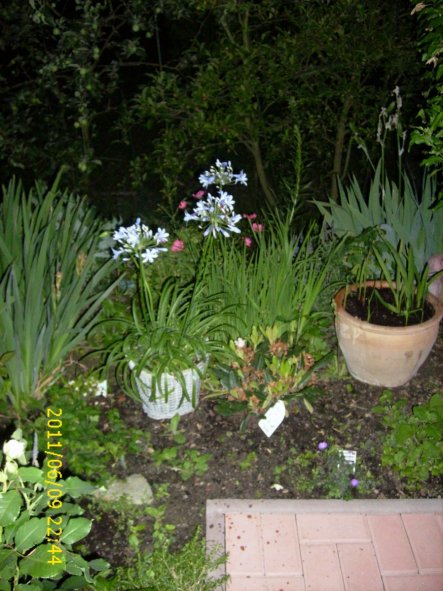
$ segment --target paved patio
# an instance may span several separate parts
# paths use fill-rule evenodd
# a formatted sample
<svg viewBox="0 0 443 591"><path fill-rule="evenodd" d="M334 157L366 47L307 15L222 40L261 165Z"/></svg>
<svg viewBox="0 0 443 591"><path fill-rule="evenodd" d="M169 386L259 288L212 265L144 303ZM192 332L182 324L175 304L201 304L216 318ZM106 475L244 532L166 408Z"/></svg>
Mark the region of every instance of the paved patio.
<svg viewBox="0 0 443 591"><path fill-rule="evenodd" d="M225 571L231 577L224 591L443 591L443 499L415 500L354 500L350 501L320 500L228 500L208 500L206 536L209 547L217 546L229 553ZM223 566L217 574L225 573Z"/></svg>

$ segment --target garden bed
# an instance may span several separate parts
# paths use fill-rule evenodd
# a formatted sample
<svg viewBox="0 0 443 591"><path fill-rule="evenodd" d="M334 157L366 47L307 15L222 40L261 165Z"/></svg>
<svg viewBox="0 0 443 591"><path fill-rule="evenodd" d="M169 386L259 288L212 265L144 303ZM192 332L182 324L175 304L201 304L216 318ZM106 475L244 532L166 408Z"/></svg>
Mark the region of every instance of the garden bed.
<svg viewBox="0 0 443 591"><path fill-rule="evenodd" d="M310 415L303 405L298 409L293 409L271 438L267 439L252 416L244 432L239 431L242 416L223 417L215 412L215 401L206 399L203 391L201 403L193 414L182 417L174 434L168 421L157 422L147 418L141 407L118 391L95 401L104 407L116 407L129 428L143 429L151 434L150 441L142 445L139 453L125 456L126 468L119 464L109 469L119 478L134 473L144 474L156 492L163 491L154 503L166 505L165 522L176 526L175 534L178 545L189 539L198 525L204 531L205 504L207 499L226 498L278 499L327 498L427 498L441 495L442 479L430 478L412 487L392 469L381 465L382 446L387 432L380 415L373 412L373 407L378 404L384 389L360 383L345 375L319 383L324 393L313 402L314 412ZM393 400L406 399L408 412L414 405L426 403L435 392L443 392L443 334L439 338L429 358L416 377L404 386L393 390ZM128 554L127 532L118 527L122 517L117 511L98 514L87 542L88 547L115 565L121 563ZM346 467L339 476L331 450L337 448L357 451L357 468ZM142 536L149 545L151 519L144 517L148 526ZM324 441L330 446L321 452L317 446ZM352 477L359 481L356 487L348 485Z"/></svg>

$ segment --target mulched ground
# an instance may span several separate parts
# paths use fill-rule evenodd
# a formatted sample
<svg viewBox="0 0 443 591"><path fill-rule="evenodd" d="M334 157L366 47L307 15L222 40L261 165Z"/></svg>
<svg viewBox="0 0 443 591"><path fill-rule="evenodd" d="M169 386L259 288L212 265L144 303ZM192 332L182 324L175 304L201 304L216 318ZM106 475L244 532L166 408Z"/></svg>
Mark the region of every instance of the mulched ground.
<svg viewBox="0 0 443 591"><path fill-rule="evenodd" d="M343 449L357 450L362 469L355 475L360 481L359 487L349 490L349 496L357 498L400 498L411 495L393 471L380 465L381 443L383 439L383 429L379 417L371 410L377 403L383 388L364 385L345 375L339 379L335 377L321 383L324 393L316 399L312 416L302 407L293 409L270 439L258 428L256 420L251 420L244 433L239 431L241 416L222 417L215 412L213 400L205 400L203 391L201 402L196 411L180 420L179 429L186 439L186 443L178 447L180 455L195 449L200 454L212 454L206 472L183 481L178 470L164 462L157 466L153 459L155 451L177 446L166 421L154 421L146 416L139 405L116 392L103 401L103 405L116 405L128 426L149 430L152 440L136 455L126 457L127 469L113 468L114 473L121 478L131 473L142 473L155 489L162 485L167 485L167 496L158 502L167 506L165 522L175 525L178 545L187 540L199 525L204 533L205 506L207 499L228 498L293 498L323 498L325 494L334 495L319 479L315 464L318 443L322 441L334 442ZM116 512L98 514L88 541L88 546L115 565L122 563L128 554L127 533L121 525L121 516ZM394 389L395 398L406 398L411 406L427 401L437 391L443 392L443 335L442 333L429 358L416 377L403 387ZM412 494L416 497L435 497L442 494L442 481L431 478ZM151 536L149 525L153 521L146 517L147 528L143 535L148 545ZM300 461L307 452L314 454L314 461Z"/></svg>

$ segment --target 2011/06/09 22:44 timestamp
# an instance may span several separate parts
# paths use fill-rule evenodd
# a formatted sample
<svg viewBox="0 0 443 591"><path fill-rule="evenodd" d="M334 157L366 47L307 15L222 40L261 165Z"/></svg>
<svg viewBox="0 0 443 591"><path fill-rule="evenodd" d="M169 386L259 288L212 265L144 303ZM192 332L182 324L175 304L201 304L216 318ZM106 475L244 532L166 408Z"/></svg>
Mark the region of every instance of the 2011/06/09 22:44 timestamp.
<svg viewBox="0 0 443 591"><path fill-rule="evenodd" d="M47 471L45 481L47 486L48 508L53 509L61 509L63 502L61 498L63 495L62 474L61 469L63 464L62 443L62 427L63 423L60 417L62 416L62 409L55 409L47 408L47 433L46 437L47 441L46 449L47 463ZM56 555L63 552L62 547L60 545L60 539L63 532L62 527L62 516L58 515L51 516L47 516L47 522L46 539L51 545L48 551L52 556L46 561L51 565L62 564L62 558Z"/></svg>

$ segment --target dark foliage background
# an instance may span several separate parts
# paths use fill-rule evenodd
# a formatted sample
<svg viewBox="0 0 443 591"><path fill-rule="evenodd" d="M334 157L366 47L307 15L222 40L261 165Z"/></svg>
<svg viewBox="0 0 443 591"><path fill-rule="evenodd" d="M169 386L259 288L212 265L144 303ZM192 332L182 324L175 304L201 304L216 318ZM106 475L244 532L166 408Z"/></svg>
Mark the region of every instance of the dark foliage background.
<svg viewBox="0 0 443 591"><path fill-rule="evenodd" d="M420 32L410 4L401 0L265 0L261 2L250 0L103 0L96 2L81 0L5 0L0 9L0 82L0 177L3 183L15 173L29 184L37 177L51 180L63 164L67 168L63 180L72 189L87 192L103 213L131 217L137 213L174 212L179 200L196 188L191 180L215 158L230 159L248 172L251 180L243 208L283 205L294 182L295 125L302 137L304 200L336 195L337 179L344 179L351 170L364 180L370 171L355 136L377 150L375 138L380 109L390 103L394 86L401 87L405 124L414 125L419 108L424 107L421 57L417 45Z"/></svg>

